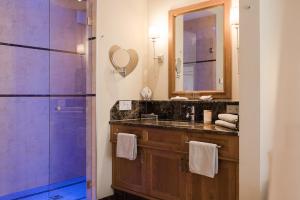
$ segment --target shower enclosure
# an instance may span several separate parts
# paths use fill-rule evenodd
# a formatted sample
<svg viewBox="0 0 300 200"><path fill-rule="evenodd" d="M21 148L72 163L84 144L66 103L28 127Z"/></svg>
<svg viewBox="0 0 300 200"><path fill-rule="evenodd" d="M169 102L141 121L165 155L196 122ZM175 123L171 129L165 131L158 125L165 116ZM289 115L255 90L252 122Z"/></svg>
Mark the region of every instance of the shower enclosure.
<svg viewBox="0 0 300 200"><path fill-rule="evenodd" d="M0 200L75 200L84 199L95 200L95 189L95 108L95 30L96 0L0 0Z"/></svg>

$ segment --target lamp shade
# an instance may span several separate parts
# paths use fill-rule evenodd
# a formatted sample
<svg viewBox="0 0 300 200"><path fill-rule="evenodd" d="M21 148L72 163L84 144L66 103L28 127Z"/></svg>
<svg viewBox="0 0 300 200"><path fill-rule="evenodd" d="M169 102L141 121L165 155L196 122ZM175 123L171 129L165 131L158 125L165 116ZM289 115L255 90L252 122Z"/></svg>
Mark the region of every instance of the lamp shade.
<svg viewBox="0 0 300 200"><path fill-rule="evenodd" d="M159 28L156 26L150 26L149 29L149 37L153 39L159 38L160 36Z"/></svg>
<svg viewBox="0 0 300 200"><path fill-rule="evenodd" d="M231 25L239 25L239 7L232 7L231 10L230 17L230 21Z"/></svg>

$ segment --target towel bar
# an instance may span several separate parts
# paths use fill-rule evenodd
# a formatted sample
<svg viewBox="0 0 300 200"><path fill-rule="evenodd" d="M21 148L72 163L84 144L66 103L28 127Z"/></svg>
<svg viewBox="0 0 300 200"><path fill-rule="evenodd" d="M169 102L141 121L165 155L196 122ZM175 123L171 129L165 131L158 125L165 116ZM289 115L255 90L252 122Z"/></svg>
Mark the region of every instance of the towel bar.
<svg viewBox="0 0 300 200"><path fill-rule="evenodd" d="M223 147L218 145L217 144L217 148L219 148L219 149ZM184 142L187 144L189 144L189 142Z"/></svg>

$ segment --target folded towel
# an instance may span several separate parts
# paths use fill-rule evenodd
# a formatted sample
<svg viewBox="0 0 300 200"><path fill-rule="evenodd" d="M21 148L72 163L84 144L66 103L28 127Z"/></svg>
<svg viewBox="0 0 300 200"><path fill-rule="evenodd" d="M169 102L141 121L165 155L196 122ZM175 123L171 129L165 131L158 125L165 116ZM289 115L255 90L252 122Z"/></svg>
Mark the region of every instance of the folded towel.
<svg viewBox="0 0 300 200"><path fill-rule="evenodd" d="M212 178L218 173L218 149L216 144L207 143L192 141L190 141L189 146L189 166L190 172Z"/></svg>
<svg viewBox="0 0 300 200"><path fill-rule="evenodd" d="M232 123L227 122L222 120L216 120L215 123L216 125L224 127L235 130L237 130L237 125Z"/></svg>
<svg viewBox="0 0 300 200"><path fill-rule="evenodd" d="M130 160L135 160L137 156L137 139L136 135L132 134L124 133L118 133L117 138L117 157L122 158L124 158Z"/></svg>
<svg viewBox="0 0 300 200"><path fill-rule="evenodd" d="M200 100L209 101L213 100L213 98L210 94L210 96L202 96L199 98Z"/></svg>
<svg viewBox="0 0 300 200"><path fill-rule="evenodd" d="M188 98L186 97L175 96L177 97L173 97L169 100L188 100Z"/></svg>
<svg viewBox="0 0 300 200"><path fill-rule="evenodd" d="M219 119L230 123L237 123L238 121L238 115L228 114L219 114L218 117Z"/></svg>

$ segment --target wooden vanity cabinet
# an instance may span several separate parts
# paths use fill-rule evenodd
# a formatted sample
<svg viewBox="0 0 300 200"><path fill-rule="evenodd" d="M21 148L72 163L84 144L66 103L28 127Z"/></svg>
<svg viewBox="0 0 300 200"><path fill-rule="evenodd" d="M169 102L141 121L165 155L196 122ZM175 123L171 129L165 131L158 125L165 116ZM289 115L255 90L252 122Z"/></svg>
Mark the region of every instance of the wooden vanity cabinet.
<svg viewBox="0 0 300 200"><path fill-rule="evenodd" d="M238 195L237 191L238 187L237 182L237 168L236 164L231 162L220 160L219 163L219 173L213 179L208 177L198 175L189 173L188 182L190 199L193 200L238 200Z"/></svg>
<svg viewBox="0 0 300 200"><path fill-rule="evenodd" d="M142 137L142 129L137 127L123 126L111 126L111 137L110 137L112 144L112 167L113 165L112 174L113 177L112 184L116 189L124 190L128 190L143 194L146 193L146 179L145 150L139 146L140 141ZM116 148L117 134L118 132L131 133L137 135L138 141L138 147L137 156L136 160L132 161L125 159L116 157Z"/></svg>
<svg viewBox="0 0 300 200"><path fill-rule="evenodd" d="M145 193L146 191L146 170L144 162L145 162L144 150L142 148L138 148L137 160L132 161L120 158L113 156L113 185L120 189L125 189L130 190L141 193ZM116 155L116 144L113 144L112 153L114 155Z"/></svg>
<svg viewBox="0 0 300 200"><path fill-rule="evenodd" d="M219 150L219 167L218 174L213 178L211 178L190 173L188 175L188 187L189 199L194 200L238 200L238 187L239 180L238 173L239 143L238 136L217 135L193 133L189 133L189 140L205 142L213 143L217 144L222 147Z"/></svg>
<svg viewBox="0 0 300 200"><path fill-rule="evenodd" d="M172 200L186 200L186 190L185 186L186 180L186 173L184 173L183 160L183 154L179 153L157 150L148 149L147 152L147 169L148 191L151 196L159 199Z"/></svg>
<svg viewBox="0 0 300 200"><path fill-rule="evenodd" d="M112 188L134 194L148 199L159 200L238 200L238 136L234 136L199 133L191 133L187 131L172 129L165 129L142 127L134 127L123 125L112 125L111 126L111 134L113 165L113 181ZM190 140L215 143L223 147L219 151L219 172L214 179L190 173L188 167L188 144L185 143ZM138 156L135 161L131 161L124 159L116 158L116 133L123 132L136 134L138 137Z"/></svg>

